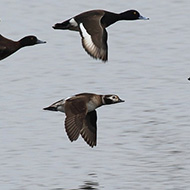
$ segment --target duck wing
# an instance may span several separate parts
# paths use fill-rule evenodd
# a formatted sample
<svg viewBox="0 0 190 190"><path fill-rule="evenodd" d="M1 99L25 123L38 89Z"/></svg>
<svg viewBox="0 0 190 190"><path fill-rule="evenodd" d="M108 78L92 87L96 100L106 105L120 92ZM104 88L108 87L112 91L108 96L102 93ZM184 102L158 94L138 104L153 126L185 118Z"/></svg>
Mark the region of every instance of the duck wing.
<svg viewBox="0 0 190 190"><path fill-rule="evenodd" d="M103 14L98 14L90 17L84 18L83 18L82 22L79 23L79 31L82 38L82 43L83 47L89 55L96 59L100 59L105 62L106 61L107 61L108 54L107 37L107 32L105 28L101 25L101 20L103 16Z"/></svg>
<svg viewBox="0 0 190 190"><path fill-rule="evenodd" d="M65 115L66 113L65 126L66 132L70 140L73 141L77 140L79 136L80 132L81 128L82 130L83 125L87 112L87 108L84 100L82 99L84 98L78 98L74 100L67 100L65 103Z"/></svg>
<svg viewBox="0 0 190 190"><path fill-rule="evenodd" d="M97 132L97 123L96 125L97 118L97 114L95 110L90 112L86 115L85 122L83 125L83 127L80 132L81 134L81 135L88 145L92 147L95 146L96 146Z"/></svg>

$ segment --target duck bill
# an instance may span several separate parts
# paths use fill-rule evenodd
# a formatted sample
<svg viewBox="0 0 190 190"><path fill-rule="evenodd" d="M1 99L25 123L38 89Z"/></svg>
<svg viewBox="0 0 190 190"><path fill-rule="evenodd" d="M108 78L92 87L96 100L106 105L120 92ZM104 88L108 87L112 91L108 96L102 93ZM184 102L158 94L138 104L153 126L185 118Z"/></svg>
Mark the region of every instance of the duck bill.
<svg viewBox="0 0 190 190"><path fill-rule="evenodd" d="M35 43L40 44L46 43L46 41L44 41L37 39L37 42Z"/></svg>
<svg viewBox="0 0 190 190"><path fill-rule="evenodd" d="M119 102L120 103L121 102L125 102L125 100L119 99L118 103Z"/></svg>
<svg viewBox="0 0 190 190"><path fill-rule="evenodd" d="M139 16L139 20L149 20L149 18L147 17L145 17L141 15Z"/></svg>

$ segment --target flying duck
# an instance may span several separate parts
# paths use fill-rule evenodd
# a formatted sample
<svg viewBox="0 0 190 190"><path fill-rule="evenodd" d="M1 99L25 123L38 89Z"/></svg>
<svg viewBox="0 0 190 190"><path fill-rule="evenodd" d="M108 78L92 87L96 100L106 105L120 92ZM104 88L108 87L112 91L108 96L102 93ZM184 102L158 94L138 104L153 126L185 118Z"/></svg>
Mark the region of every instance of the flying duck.
<svg viewBox="0 0 190 190"><path fill-rule="evenodd" d="M63 112L66 114L65 125L66 132L71 142L77 140L80 134L86 142L90 147L96 146L97 142L96 137L97 139L97 123L96 125L97 117L96 111L95 109L103 105L115 104L116 103L124 102L124 100L121 100L118 96L113 94L109 95L99 95L91 93L82 93L73 96L69 98L60 100L45 108L43 108L44 110L57 111Z"/></svg>
<svg viewBox="0 0 190 190"><path fill-rule="evenodd" d="M61 23L58 23L53 26L54 29L71 30L75 31L79 31L82 38L82 43L83 47L89 55L96 59L99 59L105 62L108 58L108 50L107 39L108 37L107 32L105 28L120 20L148 20L149 18L144 17L140 15L140 13L136 10L130 10L123 12L119 14L102 10L92 10L80 14Z"/></svg>
<svg viewBox="0 0 190 190"><path fill-rule="evenodd" d="M21 48L25 47L26 46L31 46L36 44L47 43L44 41L39 40L36 36L27 36L23 38L18 41L14 41L6 38L1 35L0 36L0 60L4 59L14 53Z"/></svg>

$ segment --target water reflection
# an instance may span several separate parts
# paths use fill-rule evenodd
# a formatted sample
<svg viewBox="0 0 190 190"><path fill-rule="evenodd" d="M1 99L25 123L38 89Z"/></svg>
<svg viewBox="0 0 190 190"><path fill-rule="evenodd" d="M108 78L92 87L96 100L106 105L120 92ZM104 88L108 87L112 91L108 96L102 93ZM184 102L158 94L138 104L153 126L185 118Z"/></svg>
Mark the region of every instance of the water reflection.
<svg viewBox="0 0 190 190"><path fill-rule="evenodd" d="M98 182L88 181L84 181L84 185L81 185L78 189L78 190L81 189L87 189L92 190L90 189L97 190L98 190L99 183Z"/></svg>
<svg viewBox="0 0 190 190"><path fill-rule="evenodd" d="M83 185L78 185L80 186L76 189L75 188L73 189L73 188L69 190L98 190L99 190L99 184L96 179L91 179L93 180L86 180L81 184ZM66 190L66 188L54 188L56 189L51 189L54 190ZM97 177L96 174L92 173L94 174L88 174L88 176Z"/></svg>

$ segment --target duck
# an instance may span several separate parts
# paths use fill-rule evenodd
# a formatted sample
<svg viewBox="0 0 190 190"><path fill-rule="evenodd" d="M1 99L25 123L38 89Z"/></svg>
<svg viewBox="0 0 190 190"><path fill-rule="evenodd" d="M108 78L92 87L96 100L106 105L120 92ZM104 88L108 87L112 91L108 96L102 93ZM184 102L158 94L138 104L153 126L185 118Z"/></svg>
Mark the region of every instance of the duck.
<svg viewBox="0 0 190 190"><path fill-rule="evenodd" d="M23 38L18 41L14 41L5 37L0 34L0 60L2 60L11 55L20 49L26 46L31 46L37 44L42 44L47 42L43 41L42 41L37 38L37 37L32 35L23 37Z"/></svg>
<svg viewBox="0 0 190 190"><path fill-rule="evenodd" d="M43 108L43 110L56 111L62 112L66 114L65 123L65 128L67 135L71 142L75 141L78 139L79 135L81 135L85 142L91 147L92 147L96 146L97 142L97 116L96 109L101 106L106 105L114 104L124 102L124 100L120 99L118 95L110 94L106 95L102 95L91 93L81 93L65 99L62 99L54 103L47 107Z"/></svg>
<svg viewBox="0 0 190 190"><path fill-rule="evenodd" d="M56 23L53 27L55 29L68 30L77 31L80 33L82 40L82 45L86 52L91 56L96 59L103 60L101 61L105 62L108 60L108 47L107 43L108 35L106 29L109 26L120 20L149 20L149 18L143 16L136 10L128 10L124 12L120 13L115 13L104 10L91 10L82 13L71 18L65 21L60 23Z"/></svg>

